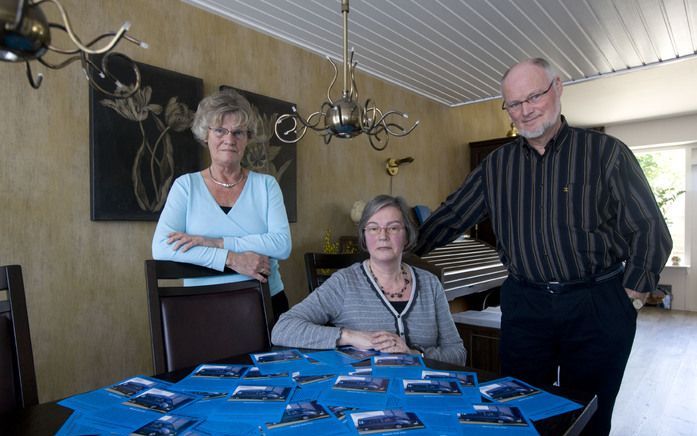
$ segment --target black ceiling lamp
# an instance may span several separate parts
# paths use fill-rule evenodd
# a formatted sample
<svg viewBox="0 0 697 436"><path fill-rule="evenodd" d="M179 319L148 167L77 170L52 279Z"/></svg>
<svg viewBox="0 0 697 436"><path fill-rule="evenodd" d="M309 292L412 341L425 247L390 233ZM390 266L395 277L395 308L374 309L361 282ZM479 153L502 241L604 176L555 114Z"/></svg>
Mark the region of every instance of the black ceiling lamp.
<svg viewBox="0 0 697 436"><path fill-rule="evenodd" d="M66 12L62 5L56 0L0 0L0 60L7 62L25 63L28 81L34 89L38 89L43 79L43 74L33 75L30 62L37 61L49 69L61 69L76 61L80 61L89 85L110 96L122 98L127 97L136 92L140 85L140 73L135 62L123 54L111 51L122 39L147 49L147 44L127 34L130 26L128 22L124 23L118 31L105 32L88 43L83 43L73 30ZM108 68L113 56L121 58L128 62L132 72L131 83L126 84L117 78ZM66 49L51 45L51 29L62 31L67 35L74 46ZM49 23L40 7L43 3L50 3L58 9L63 23ZM51 63L42 57L49 52L65 57L58 63ZM100 83L113 83L114 91L107 91ZM108 39L101 47L95 47L96 43ZM95 57L102 55L98 65Z"/></svg>

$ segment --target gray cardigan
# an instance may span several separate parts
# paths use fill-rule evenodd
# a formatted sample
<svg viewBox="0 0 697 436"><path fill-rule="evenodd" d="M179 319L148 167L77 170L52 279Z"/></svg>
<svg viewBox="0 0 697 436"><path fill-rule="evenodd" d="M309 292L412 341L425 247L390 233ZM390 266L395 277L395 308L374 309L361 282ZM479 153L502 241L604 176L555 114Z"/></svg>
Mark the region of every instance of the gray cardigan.
<svg viewBox="0 0 697 436"><path fill-rule="evenodd" d="M422 350L425 357L459 365L465 365L466 352L451 315L442 285L434 275L422 269L410 267L413 278L411 298L402 313L398 313L379 289L366 269L367 263L358 263L336 272L301 302L282 315L271 332L274 345L314 349L330 349L335 347L342 327L354 330L369 331L387 331L399 334L410 348Z"/></svg>

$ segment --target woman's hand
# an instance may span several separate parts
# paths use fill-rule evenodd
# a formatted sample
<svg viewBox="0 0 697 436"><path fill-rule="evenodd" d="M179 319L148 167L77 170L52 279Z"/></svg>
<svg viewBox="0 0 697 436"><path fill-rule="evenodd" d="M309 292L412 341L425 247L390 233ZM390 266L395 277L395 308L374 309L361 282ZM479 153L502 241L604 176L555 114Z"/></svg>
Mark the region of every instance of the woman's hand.
<svg viewBox="0 0 697 436"><path fill-rule="evenodd" d="M410 349L402 338L396 334L385 331L372 332L368 332L346 329L344 328L337 344L338 345L351 345L360 349L374 349L382 352L395 353L404 353L411 354L416 352Z"/></svg>
<svg viewBox="0 0 697 436"><path fill-rule="evenodd" d="M270 263L268 257L252 252L248 252L238 253L228 252L226 263L226 266L241 274L249 276L262 282L266 282L267 278L270 273Z"/></svg>
<svg viewBox="0 0 697 436"><path fill-rule="evenodd" d="M167 244L174 244L173 249L175 252L181 248L182 252L186 252L191 248L197 246L203 246L215 248L223 248L223 238L209 238L196 235L192 235L182 232L172 232L168 235Z"/></svg>
<svg viewBox="0 0 697 436"><path fill-rule="evenodd" d="M372 348L382 352L395 353L403 353L410 354L415 352L409 348L404 340L397 334L385 331L379 331L377 332L372 332Z"/></svg>

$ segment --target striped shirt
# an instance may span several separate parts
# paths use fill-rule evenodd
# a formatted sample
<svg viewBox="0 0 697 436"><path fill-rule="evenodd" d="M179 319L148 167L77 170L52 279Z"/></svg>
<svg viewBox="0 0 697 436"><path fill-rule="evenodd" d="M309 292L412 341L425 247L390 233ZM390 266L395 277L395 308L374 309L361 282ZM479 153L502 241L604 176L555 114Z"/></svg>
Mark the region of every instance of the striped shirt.
<svg viewBox="0 0 697 436"><path fill-rule="evenodd" d="M630 149L617 139L595 131L570 127L562 116L562 125L556 136L547 144L544 155L539 155L522 136L500 147L487 156L467 177L461 187L449 196L421 227L415 253L424 254L451 241L472 226L488 217L497 239L497 250L503 262L512 274L533 282L568 281L586 278L625 261L624 287L642 292L653 291L672 248L672 241L668 229L641 168Z"/></svg>

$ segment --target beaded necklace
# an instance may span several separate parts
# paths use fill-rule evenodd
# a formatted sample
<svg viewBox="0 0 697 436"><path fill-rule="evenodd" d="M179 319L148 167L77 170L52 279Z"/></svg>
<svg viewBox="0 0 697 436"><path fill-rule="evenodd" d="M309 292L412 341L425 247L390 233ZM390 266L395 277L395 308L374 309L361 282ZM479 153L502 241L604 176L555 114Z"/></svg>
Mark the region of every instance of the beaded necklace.
<svg viewBox="0 0 697 436"><path fill-rule="evenodd" d="M401 268L402 276L404 281L404 285L400 291L393 293L387 292L378 280L372 269L370 262L368 262L369 270L373 279L383 293L388 299L403 298L405 292L407 288L410 283L409 276L407 271L403 264L401 264Z"/></svg>

